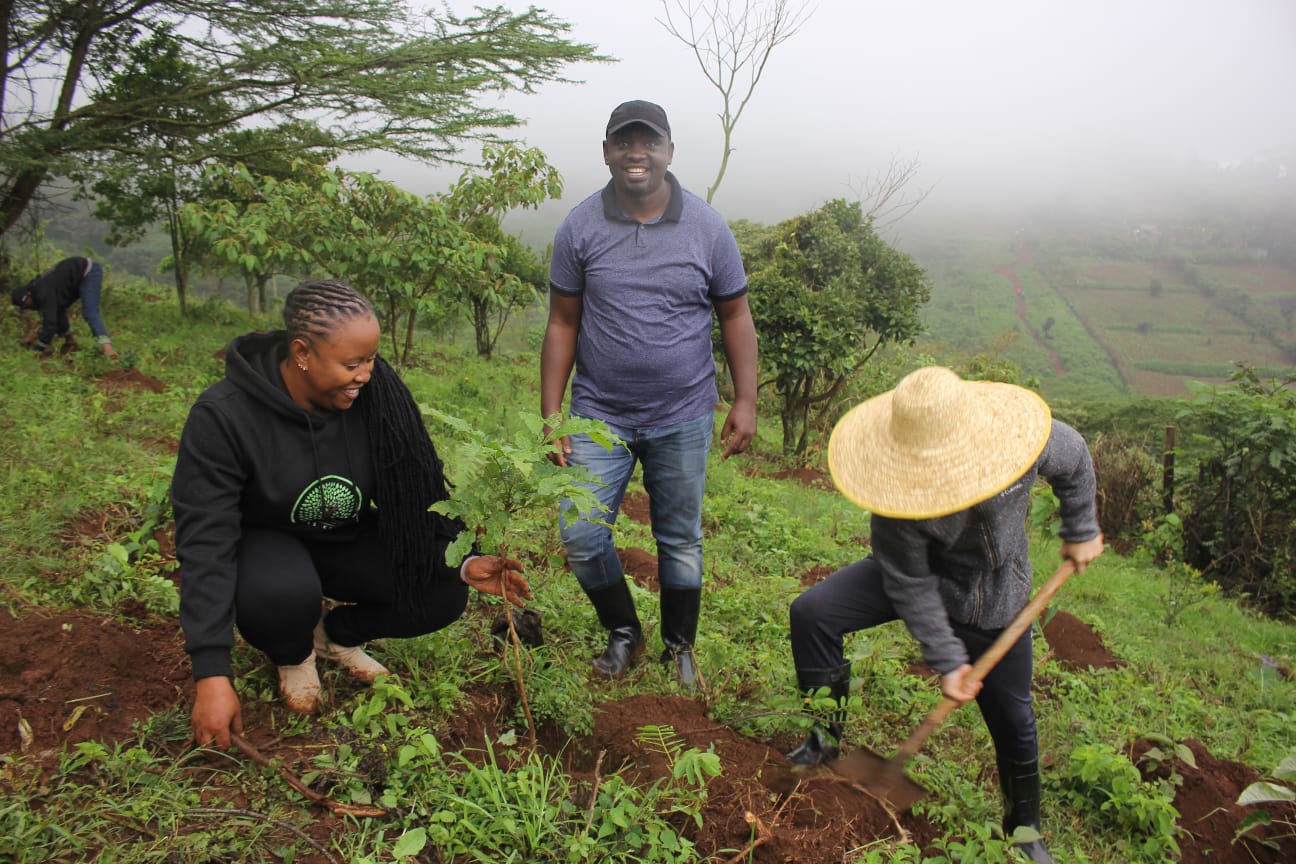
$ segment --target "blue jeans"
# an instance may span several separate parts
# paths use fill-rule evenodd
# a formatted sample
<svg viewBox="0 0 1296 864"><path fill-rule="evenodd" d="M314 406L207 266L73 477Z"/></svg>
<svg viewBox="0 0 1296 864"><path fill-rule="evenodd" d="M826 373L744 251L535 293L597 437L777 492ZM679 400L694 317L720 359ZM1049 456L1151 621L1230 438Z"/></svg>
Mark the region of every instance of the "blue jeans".
<svg viewBox="0 0 1296 864"><path fill-rule="evenodd" d="M845 566L798 596L790 606L790 639L796 669L835 670L844 662L843 635L897 620L899 616L883 587L881 566L871 557ZM1034 762L1038 755L1037 731L1031 689L1033 666L1031 629L1027 629L985 678L977 702L999 757L1018 763ZM981 629L951 621L951 626L973 660L987 650L1001 631Z"/></svg>
<svg viewBox="0 0 1296 864"><path fill-rule="evenodd" d="M82 279L79 288L82 316L91 329L92 333L100 343L110 341L105 323L99 311L99 307L103 277L103 266L97 261L93 261L89 271Z"/></svg>
<svg viewBox="0 0 1296 864"><path fill-rule="evenodd" d="M637 461L642 463L644 485L650 500L651 530L657 546L659 583L663 588L700 589L703 571L701 511L705 487L707 460L714 428L714 413L709 412L695 419L664 427L631 428L606 424L623 441L608 451L585 435L572 435L569 463L586 468L605 485L592 487L601 509L589 515L613 525ZM570 522L560 514L559 525L569 564L583 588L589 593L622 582L624 575L610 529L582 518Z"/></svg>

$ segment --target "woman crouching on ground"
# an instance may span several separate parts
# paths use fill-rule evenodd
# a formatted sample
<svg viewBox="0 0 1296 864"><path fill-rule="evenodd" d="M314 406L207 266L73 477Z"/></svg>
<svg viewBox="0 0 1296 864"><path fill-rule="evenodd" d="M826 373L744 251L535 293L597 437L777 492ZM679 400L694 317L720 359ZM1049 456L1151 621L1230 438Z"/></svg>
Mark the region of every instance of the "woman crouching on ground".
<svg viewBox="0 0 1296 864"><path fill-rule="evenodd" d="M356 290L335 280L300 283L284 300L284 330L244 334L227 349L225 378L206 390L193 405L183 430L171 492L180 565L180 618L197 688L190 721L197 744L229 747L231 732L242 733L241 707L232 683L231 651L235 629L278 667L279 688L288 709L301 713L316 712L321 694L316 658L337 662L360 680L371 681L388 670L360 647L374 639L417 636L443 628L459 618L467 605L468 586L521 603L532 595L516 561L495 556L471 556L459 566L446 565L445 550L464 526L427 509L448 495L442 465L412 395L394 370L379 355L380 329L372 304ZM325 610L325 598L339 604Z"/></svg>

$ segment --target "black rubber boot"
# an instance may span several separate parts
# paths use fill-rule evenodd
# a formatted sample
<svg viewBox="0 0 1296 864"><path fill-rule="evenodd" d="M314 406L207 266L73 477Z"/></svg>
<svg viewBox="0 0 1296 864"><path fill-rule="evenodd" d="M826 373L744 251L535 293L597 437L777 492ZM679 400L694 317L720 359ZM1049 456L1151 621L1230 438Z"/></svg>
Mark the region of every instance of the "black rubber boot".
<svg viewBox="0 0 1296 864"><path fill-rule="evenodd" d="M785 755L794 764L809 767L836 761L840 753L840 744L845 721L845 702L849 694L851 667L849 662L835 669L797 669L797 685L802 694L809 696L826 687L840 707L821 718L804 742Z"/></svg>
<svg viewBox="0 0 1296 864"><path fill-rule="evenodd" d="M623 580L613 585L599 590L586 592L595 608L602 626L610 631L606 648L602 654L593 660L593 668L601 675L612 678L621 676L642 651L644 643L641 627L628 584Z"/></svg>
<svg viewBox="0 0 1296 864"><path fill-rule="evenodd" d="M697 677L696 665L693 650L699 620L701 589L664 588L660 588L661 619L661 634L665 649L661 657L663 665L673 662L679 682L688 690L695 689Z"/></svg>
<svg viewBox="0 0 1296 864"><path fill-rule="evenodd" d="M1010 839L1018 827L1027 826L1039 834L1040 830L1041 783L1037 760L1022 764L999 759L998 766L1001 787L1005 801L1003 828L1006 837ZM1015 848L1023 853L1030 861L1051 864L1052 859L1041 838L1015 844Z"/></svg>

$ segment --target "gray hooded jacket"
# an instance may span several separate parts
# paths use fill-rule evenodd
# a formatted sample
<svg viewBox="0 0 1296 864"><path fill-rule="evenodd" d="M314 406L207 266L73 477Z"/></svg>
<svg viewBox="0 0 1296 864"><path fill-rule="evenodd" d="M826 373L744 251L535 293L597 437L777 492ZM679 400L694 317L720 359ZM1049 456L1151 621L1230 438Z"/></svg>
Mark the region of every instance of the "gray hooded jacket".
<svg viewBox="0 0 1296 864"><path fill-rule="evenodd" d="M1030 491L1038 478L1045 478L1060 501L1061 539L1073 543L1092 539L1100 533L1095 504L1096 481L1088 448L1082 436L1068 425L1054 419L1050 437L1036 463L1004 491L963 511L934 519L908 520L872 515L872 551L883 570L884 590L913 636L921 643L925 662L938 673L946 674L970 662L963 644L954 634L950 621L986 630L1002 629L1030 601L1032 574L1026 525L1030 507Z"/></svg>

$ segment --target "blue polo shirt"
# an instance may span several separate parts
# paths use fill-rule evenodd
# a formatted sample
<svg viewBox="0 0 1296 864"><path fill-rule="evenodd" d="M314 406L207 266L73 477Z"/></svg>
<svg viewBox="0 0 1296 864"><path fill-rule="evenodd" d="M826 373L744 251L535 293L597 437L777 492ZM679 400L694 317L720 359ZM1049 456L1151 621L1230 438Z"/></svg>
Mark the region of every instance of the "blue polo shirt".
<svg viewBox="0 0 1296 864"><path fill-rule="evenodd" d="M551 291L583 299L571 398L571 413L638 428L673 425L714 410L718 398L711 338L713 302L738 298L747 291L747 282L737 244L723 217L701 198L687 191L667 172L672 197L662 217L644 224L620 212L611 183L573 208L555 235L550 272Z"/></svg>

